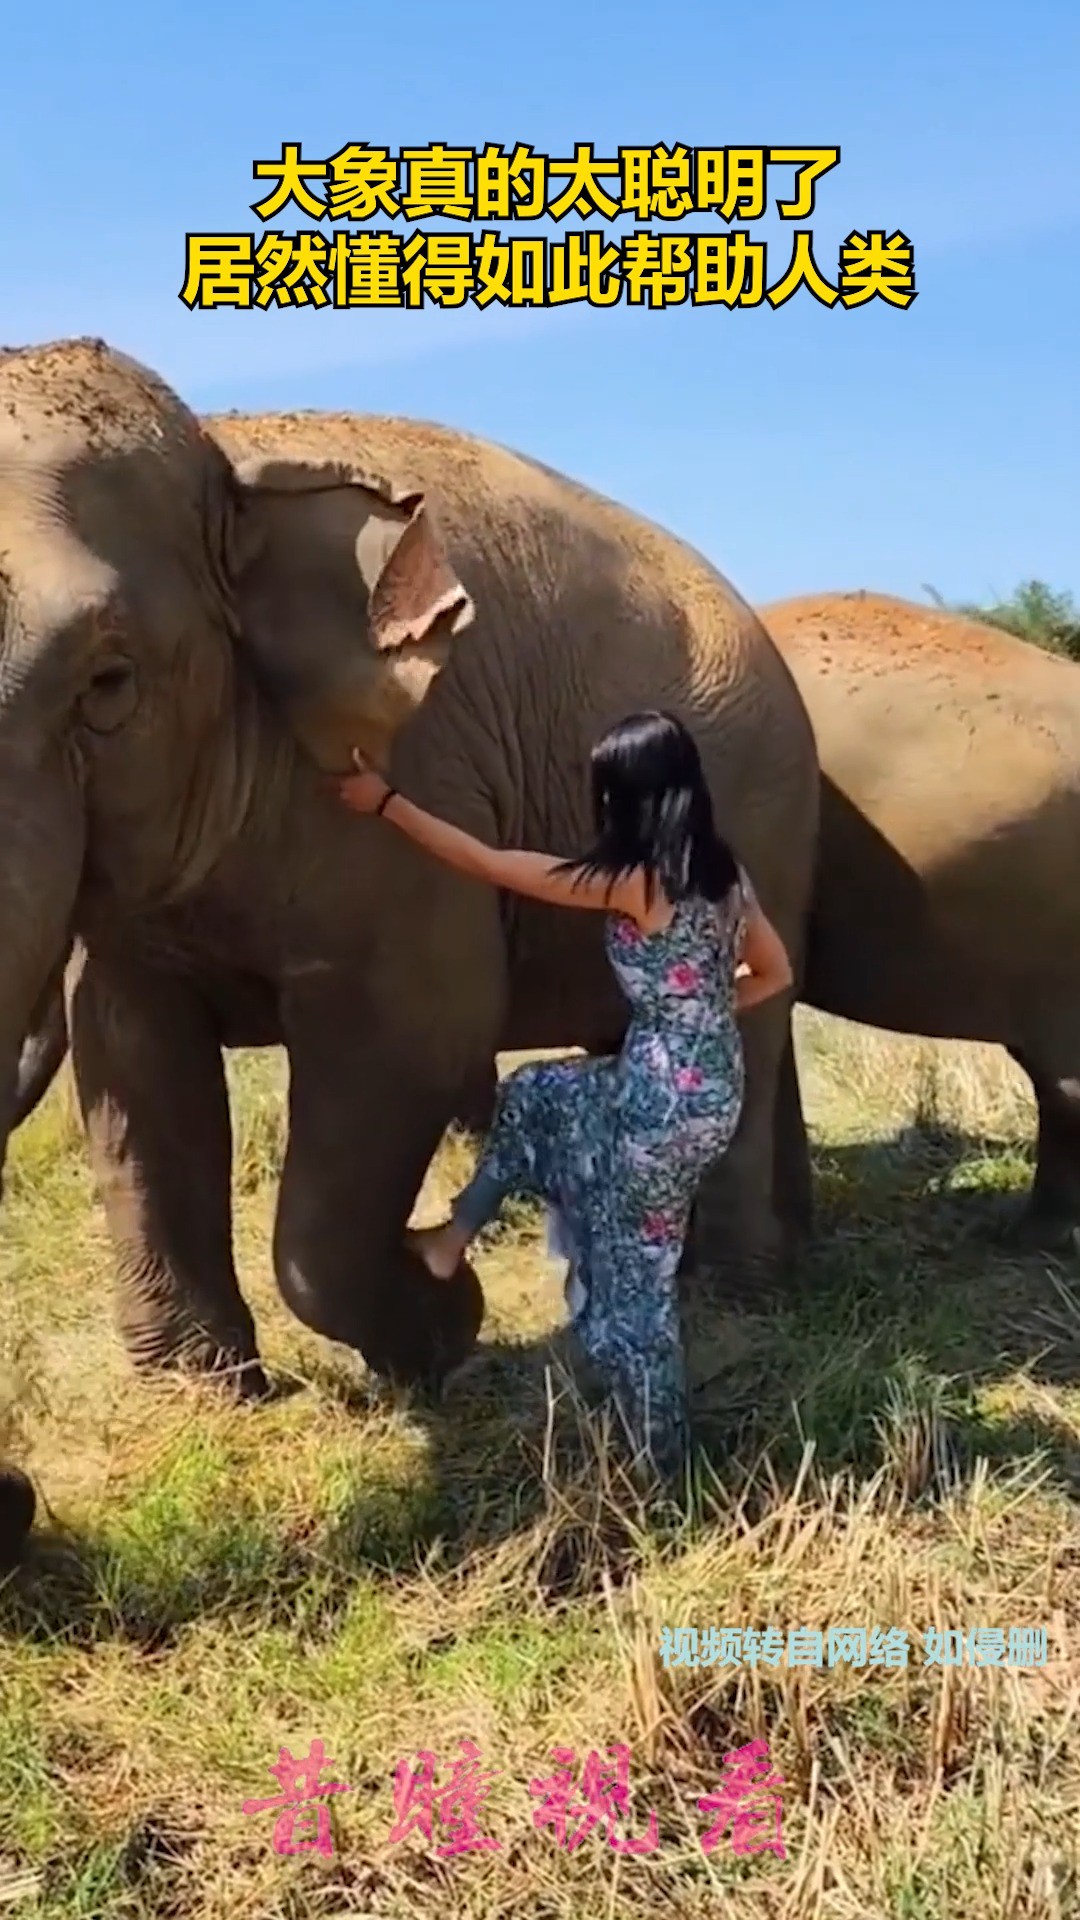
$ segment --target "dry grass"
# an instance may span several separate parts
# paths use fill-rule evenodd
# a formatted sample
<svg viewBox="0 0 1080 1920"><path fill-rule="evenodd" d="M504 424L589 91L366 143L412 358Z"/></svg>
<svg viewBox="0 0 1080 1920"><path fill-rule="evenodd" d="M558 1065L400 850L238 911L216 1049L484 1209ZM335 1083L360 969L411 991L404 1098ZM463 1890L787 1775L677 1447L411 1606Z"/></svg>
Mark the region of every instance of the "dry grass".
<svg viewBox="0 0 1080 1920"><path fill-rule="evenodd" d="M804 1073L812 1075L811 1102L820 1111L823 1099L833 1120L832 1135L846 1131L852 1138L863 1138L877 1126L909 1125L923 1133L950 1132L985 1141L1012 1142L1028 1139L1035 1122L1029 1083L1003 1049L952 1042L930 1043L857 1027L799 1008L800 1056ZM844 1115L837 1114L837 1094Z"/></svg>
<svg viewBox="0 0 1080 1920"><path fill-rule="evenodd" d="M18 1140L3 1223L0 1389L11 1451L29 1464L53 1513L32 1563L0 1596L0 1913L179 1920L326 1920L346 1915L589 1920L655 1912L784 1920L944 1920L953 1915L1062 1920L1080 1910L1080 1552L1080 1304L1071 1274L1008 1258L981 1234L988 1207L1026 1178L1030 1118L1018 1080L992 1056L902 1044L807 1018L799 1038L824 1206L821 1241L798 1293L772 1313L729 1317L725 1423L681 1510L646 1503L556 1370L560 1290L527 1215L511 1219L480 1260L491 1309L481 1357L436 1408L381 1394L353 1361L290 1322L268 1279L268 1228L281 1146L280 1062L270 1056L233 1061L239 1253L267 1358L301 1389L258 1411L227 1409L206 1388L133 1383L108 1325L108 1253L63 1089ZM824 1627L836 1623L909 1629L909 1668L664 1667L658 1650L662 1626ZM597 1833L571 1854L533 1826L529 1781L552 1772L551 1747L600 1748L629 1746L632 1834L656 1811L661 1841L650 1857L618 1856ZM496 1776L482 1818L500 1850L444 1859L420 1836L391 1844L394 1764L427 1748L446 1766L467 1736ZM784 1779L786 1860L702 1852L696 1798L716 1789L723 1753L765 1735ZM302 1755L317 1737L349 1791L333 1800L334 1858L276 1856L270 1814L245 1817L241 1802L276 1791L267 1769L283 1745ZM1048 1627L1046 1668L924 1668L921 1632L930 1626ZM432 1208L470 1150L449 1141L423 1199Z"/></svg>

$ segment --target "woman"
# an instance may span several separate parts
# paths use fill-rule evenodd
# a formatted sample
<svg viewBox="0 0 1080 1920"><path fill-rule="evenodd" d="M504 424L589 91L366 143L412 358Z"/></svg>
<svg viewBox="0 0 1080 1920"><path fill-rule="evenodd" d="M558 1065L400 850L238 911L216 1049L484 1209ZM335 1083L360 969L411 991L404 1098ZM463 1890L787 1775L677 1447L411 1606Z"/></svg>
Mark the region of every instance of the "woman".
<svg viewBox="0 0 1080 1920"><path fill-rule="evenodd" d="M591 751L591 776L595 839L592 849L572 862L534 851L494 849L407 801L356 754L358 773L340 782L341 797L358 812L379 814L437 858L466 874L555 906L607 912L607 952L632 1012L622 1051L612 1058L529 1063L502 1082L490 1135L475 1174L443 1225L409 1235L433 1275L449 1279L473 1239L511 1193L539 1197L553 1209L570 1262L576 1327L589 1358L621 1400L631 1426L659 1463L681 1459L687 1436L684 1370L678 1311L677 1276L690 1210L701 1174L728 1147L741 1113L744 1060L735 1016L792 984L789 957L718 832L696 745L682 723L664 712L632 715L608 732Z"/></svg>

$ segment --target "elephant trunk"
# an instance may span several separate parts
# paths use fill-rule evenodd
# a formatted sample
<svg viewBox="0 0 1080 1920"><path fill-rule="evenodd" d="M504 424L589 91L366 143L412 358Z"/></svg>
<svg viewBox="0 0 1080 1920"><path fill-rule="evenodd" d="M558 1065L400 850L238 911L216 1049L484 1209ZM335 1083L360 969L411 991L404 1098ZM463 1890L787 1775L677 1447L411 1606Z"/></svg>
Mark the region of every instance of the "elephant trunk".
<svg viewBox="0 0 1080 1920"><path fill-rule="evenodd" d="M61 762L59 751L31 753L11 737L0 716L0 1041L0 1176L3 1169L9 1135L17 1121L20 1098L20 1064L25 1042L70 947L72 918L83 866L85 827L82 799L74 768Z"/></svg>

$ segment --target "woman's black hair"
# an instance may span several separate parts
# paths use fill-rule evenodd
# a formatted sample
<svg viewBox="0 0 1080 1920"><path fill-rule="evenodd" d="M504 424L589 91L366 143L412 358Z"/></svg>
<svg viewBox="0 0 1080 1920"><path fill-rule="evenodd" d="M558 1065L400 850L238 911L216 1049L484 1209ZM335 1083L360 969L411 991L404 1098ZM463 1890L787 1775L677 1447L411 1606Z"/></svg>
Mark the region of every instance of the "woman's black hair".
<svg viewBox="0 0 1080 1920"><path fill-rule="evenodd" d="M638 869L643 869L646 906L651 905L658 882L672 905L694 894L718 902L725 898L740 877L734 853L716 830L711 800L696 743L684 724L667 712L651 710L630 715L609 730L592 748L590 769L596 838L594 846L577 860L560 863L564 871L576 871L584 878L604 876L614 883Z"/></svg>

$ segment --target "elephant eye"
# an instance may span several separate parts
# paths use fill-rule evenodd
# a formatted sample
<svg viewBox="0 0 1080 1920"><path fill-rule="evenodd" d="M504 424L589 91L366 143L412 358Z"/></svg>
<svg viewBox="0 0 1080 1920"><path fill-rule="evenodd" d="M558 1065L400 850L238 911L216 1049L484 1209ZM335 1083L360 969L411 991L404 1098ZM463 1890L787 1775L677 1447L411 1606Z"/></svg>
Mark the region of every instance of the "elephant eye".
<svg viewBox="0 0 1080 1920"><path fill-rule="evenodd" d="M134 668L129 661L117 658L101 664L93 673L79 703L79 716L82 722L94 732L109 733L121 726L130 716L136 703L137 689Z"/></svg>
<svg viewBox="0 0 1080 1920"><path fill-rule="evenodd" d="M116 692L127 683L131 673L130 667L122 663L117 663L102 669L93 675L90 688L96 693L108 695Z"/></svg>

